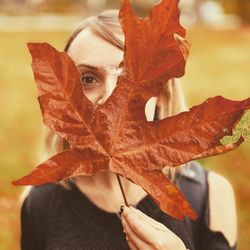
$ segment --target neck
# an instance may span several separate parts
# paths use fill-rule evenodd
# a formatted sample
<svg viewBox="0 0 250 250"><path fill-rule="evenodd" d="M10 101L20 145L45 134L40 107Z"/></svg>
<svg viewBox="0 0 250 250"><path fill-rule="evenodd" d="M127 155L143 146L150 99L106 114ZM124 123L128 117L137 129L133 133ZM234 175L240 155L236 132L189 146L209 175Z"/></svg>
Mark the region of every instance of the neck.
<svg viewBox="0 0 250 250"><path fill-rule="evenodd" d="M118 188L120 189L118 181L116 174L112 172L109 170L107 170L107 171L96 174L92 176L82 176L74 177L75 181L79 184L85 184L93 186L93 185L101 189L112 191L114 191ZM124 191L128 191L131 187L136 185L125 178L124 178L120 176L120 178Z"/></svg>
<svg viewBox="0 0 250 250"><path fill-rule="evenodd" d="M119 209L120 205L125 203L122 194L121 188L120 188L116 174L115 174L109 170L106 171L101 173L96 174L93 176L82 176L74 177L74 180L80 190L96 203L100 202L100 207L105 207L105 205L99 200L103 200L103 194L105 194L105 200L112 200L112 204L117 208L113 210ZM128 202L131 204L137 204L141 199L148 194L139 186L135 184L127 179L120 176L122 187ZM108 207L107 210L111 210Z"/></svg>

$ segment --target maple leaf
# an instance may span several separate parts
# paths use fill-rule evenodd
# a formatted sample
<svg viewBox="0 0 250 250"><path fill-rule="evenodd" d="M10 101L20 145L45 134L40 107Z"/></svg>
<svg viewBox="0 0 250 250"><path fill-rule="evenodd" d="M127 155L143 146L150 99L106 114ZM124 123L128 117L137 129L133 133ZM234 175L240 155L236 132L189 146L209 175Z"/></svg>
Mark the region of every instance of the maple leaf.
<svg viewBox="0 0 250 250"><path fill-rule="evenodd" d="M32 66L38 88L40 104L45 124L70 143L70 148L52 157L45 162L41 164L28 175L14 182L17 185L39 185L50 182L54 182L74 176L81 175L92 175L109 169L113 172L127 178L147 191L163 211L178 219L183 219L184 215L194 219L196 215L178 188L160 171L166 165L172 167L183 164L191 160L218 154L231 150L239 145L243 140L227 145L221 145L220 139L224 136L229 134L244 112L250 105L250 99L242 101L232 101L219 97L211 98L187 112L158 121L147 122L145 114L145 104L153 96L157 96L161 91L164 85L169 79L182 76L184 72L189 45L184 39L185 31L179 23L178 0L164 0L152 9L149 17L142 19L135 15L128 0L123 0L119 16L125 37L124 71L118 80L117 85L112 94L105 103L94 110L93 105L83 93L83 88L80 82L80 74L74 63L66 53L60 53L47 43L37 44L32 43L28 45L33 59Z"/></svg>

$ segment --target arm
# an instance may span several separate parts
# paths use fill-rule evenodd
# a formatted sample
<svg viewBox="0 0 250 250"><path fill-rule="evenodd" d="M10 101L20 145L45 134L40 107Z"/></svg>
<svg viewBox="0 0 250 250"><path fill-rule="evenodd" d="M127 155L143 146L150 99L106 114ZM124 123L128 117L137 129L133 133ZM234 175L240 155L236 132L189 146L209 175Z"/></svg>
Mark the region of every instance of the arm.
<svg viewBox="0 0 250 250"><path fill-rule="evenodd" d="M231 184L223 177L213 172L209 172L208 177L208 183L209 195L207 211L208 211L207 218L207 226L209 230L205 236L204 243L204 250L212 250L216 249L223 250L232 250L236 249L237 235L237 219L235 202L234 193Z"/></svg>
<svg viewBox="0 0 250 250"><path fill-rule="evenodd" d="M146 250L153 250L151 249L160 250L186 250L185 246L181 239L175 234L162 224L156 221L143 213L139 210L132 207L125 207L121 217L122 219L122 224L124 228L124 232L126 233L126 237L129 246L131 250L137 250L141 249Z"/></svg>
<svg viewBox="0 0 250 250"><path fill-rule="evenodd" d="M48 225L48 211L51 205L53 200L57 200L55 196L57 192L59 185L53 184L44 185L31 188L31 189L28 195L25 199L22 205L21 212L21 250L40 250L45 249L46 234Z"/></svg>
<svg viewBox="0 0 250 250"><path fill-rule="evenodd" d="M30 207L30 203L28 199L27 197L22 204L21 213L21 249L24 250L29 250L38 249L34 241L34 230L32 224Z"/></svg>

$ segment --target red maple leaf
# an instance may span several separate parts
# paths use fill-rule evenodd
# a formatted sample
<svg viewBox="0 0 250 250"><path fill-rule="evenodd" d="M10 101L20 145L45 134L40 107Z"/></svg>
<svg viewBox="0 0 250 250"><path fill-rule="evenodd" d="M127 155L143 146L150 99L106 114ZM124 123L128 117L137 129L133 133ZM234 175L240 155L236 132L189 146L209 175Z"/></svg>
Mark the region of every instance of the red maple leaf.
<svg viewBox="0 0 250 250"><path fill-rule="evenodd" d="M112 94L105 103L94 110L93 105L83 93L83 88L80 82L80 74L74 63L66 53L60 53L48 44L36 44L32 43L28 44L33 60L32 65L39 93L39 101L44 119L44 123L56 133L67 140L71 148L52 157L45 162L41 164L28 175L14 182L17 185L38 185L56 181L79 175L92 175L109 169L113 172L123 176L137 184L147 191L163 211L178 219L182 219L185 215L195 219L196 215L180 191L160 170L165 166L175 167L191 160L218 154L231 150L239 145L242 141L225 146L220 144L220 139L225 135L231 133L233 128L250 104L250 99L242 101L230 101L218 96L210 99L186 112L158 121L147 122L145 115L145 105L150 98L159 94L165 84L169 79L182 76L184 72L186 60L188 53L188 43L183 39L185 32L179 23L178 0L164 0L152 9L149 17L142 19L135 15L128 0L124 0L119 16L125 36L124 71L118 80L117 85Z"/></svg>

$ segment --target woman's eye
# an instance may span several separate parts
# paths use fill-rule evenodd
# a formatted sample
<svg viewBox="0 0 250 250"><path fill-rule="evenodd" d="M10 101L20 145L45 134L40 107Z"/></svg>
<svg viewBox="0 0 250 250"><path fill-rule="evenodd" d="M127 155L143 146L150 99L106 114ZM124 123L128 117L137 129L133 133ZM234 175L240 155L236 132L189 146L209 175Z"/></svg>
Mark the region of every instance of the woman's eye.
<svg viewBox="0 0 250 250"><path fill-rule="evenodd" d="M98 85L99 83L99 79L96 77L91 75L85 74L81 76L81 82L83 85L85 89L90 89Z"/></svg>

